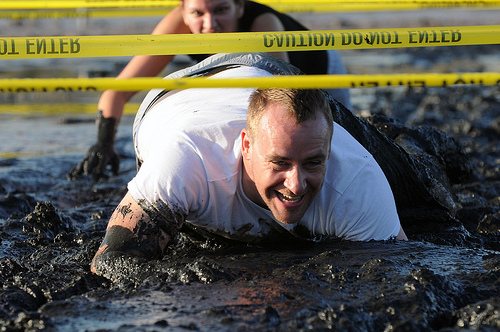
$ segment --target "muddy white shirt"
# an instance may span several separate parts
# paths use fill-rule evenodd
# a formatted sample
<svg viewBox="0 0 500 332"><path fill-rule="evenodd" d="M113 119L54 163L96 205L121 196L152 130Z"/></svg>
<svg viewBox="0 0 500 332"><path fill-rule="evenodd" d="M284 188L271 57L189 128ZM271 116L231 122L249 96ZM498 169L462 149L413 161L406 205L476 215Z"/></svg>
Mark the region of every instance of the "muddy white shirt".
<svg viewBox="0 0 500 332"><path fill-rule="evenodd" d="M289 227L275 220L271 212L250 201L243 192L241 183L242 163L240 134L246 123L246 113L249 97L253 89L238 88L230 89L212 89L177 90L156 102L139 124L135 138L136 152L142 164L137 176L129 183L128 188L132 196L146 212L169 221L179 223L184 221L230 238L248 241L256 237L265 237L277 229L294 232L293 227ZM324 185L298 225L305 226L313 236L331 235L350 240L383 240L398 235L400 224L391 189L383 173L374 159L356 140L339 125L335 123L331 155L328 164ZM251 67L241 67L220 72L213 77L247 77L272 76L265 71Z"/></svg>

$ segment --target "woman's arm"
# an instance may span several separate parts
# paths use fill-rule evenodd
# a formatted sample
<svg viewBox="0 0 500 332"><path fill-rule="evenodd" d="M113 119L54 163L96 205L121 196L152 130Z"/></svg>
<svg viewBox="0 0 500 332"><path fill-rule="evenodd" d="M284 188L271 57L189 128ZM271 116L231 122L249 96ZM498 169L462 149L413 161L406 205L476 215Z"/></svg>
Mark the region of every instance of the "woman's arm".
<svg viewBox="0 0 500 332"><path fill-rule="evenodd" d="M123 91L107 90L102 94L98 103L99 117L97 121L98 129L97 141L87 152L83 160L73 168L73 169L68 175L68 179L73 179L82 174L88 175L93 174L96 179L103 177L108 163L112 168L113 174L117 174L119 170L119 157L114 148L116 131L120 119L123 114L123 110L126 103L132 98L136 91ZM137 56L132 59L118 76L119 79L137 77L150 77L158 75L169 62L173 59L173 55L159 55L157 56ZM152 34L176 34L189 33L189 29L184 25L179 6L164 17L152 32Z"/></svg>
<svg viewBox="0 0 500 332"><path fill-rule="evenodd" d="M173 55L159 55L155 56L135 56L127 65L118 76L118 78L147 77L152 77L158 75L173 58ZM102 113L103 117L107 118L112 117L117 119L121 118L125 104L135 95L136 91L121 91L107 90L102 95L98 104L98 108ZM153 35L162 34L180 34L189 33L189 30L183 22L179 6L164 17L155 28L152 33Z"/></svg>

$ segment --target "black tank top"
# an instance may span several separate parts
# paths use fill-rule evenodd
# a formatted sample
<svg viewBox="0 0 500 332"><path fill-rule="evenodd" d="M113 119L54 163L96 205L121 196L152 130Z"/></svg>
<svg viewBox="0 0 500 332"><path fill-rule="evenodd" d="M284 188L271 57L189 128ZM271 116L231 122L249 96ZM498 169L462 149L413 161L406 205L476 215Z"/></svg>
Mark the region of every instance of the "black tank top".
<svg viewBox="0 0 500 332"><path fill-rule="evenodd" d="M245 7L244 14L239 22L239 32L249 32L254 21L259 15L266 13L271 13L277 16L283 25L286 31L306 31L308 29L288 15L279 12L265 5L250 1L245 1ZM292 51L288 53L290 63L297 67L307 74L327 74L328 58L327 51ZM207 57L207 55L190 55L190 57L197 61L201 61Z"/></svg>

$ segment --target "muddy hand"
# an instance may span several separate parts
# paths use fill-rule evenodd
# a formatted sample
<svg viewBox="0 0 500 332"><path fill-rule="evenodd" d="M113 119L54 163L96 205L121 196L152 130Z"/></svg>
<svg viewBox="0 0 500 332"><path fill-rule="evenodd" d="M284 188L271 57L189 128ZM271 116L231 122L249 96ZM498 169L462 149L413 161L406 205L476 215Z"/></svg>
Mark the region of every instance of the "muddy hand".
<svg viewBox="0 0 500 332"><path fill-rule="evenodd" d="M97 142L88 150L83 160L73 168L73 170L66 176L70 181L83 174L88 175L93 174L96 180L107 176L105 173L107 165L111 165L111 170L114 175L118 175L120 159L114 146L118 121L114 118L103 118L100 111L97 122L98 132Z"/></svg>
<svg viewBox="0 0 500 332"><path fill-rule="evenodd" d="M114 175L118 175L120 159L113 146L103 146L96 144L87 151L86 155L82 161L74 167L72 171L68 175L68 179L73 180L78 176L83 174L88 175L93 174L96 180L106 177L105 173L107 165L111 165L111 170Z"/></svg>

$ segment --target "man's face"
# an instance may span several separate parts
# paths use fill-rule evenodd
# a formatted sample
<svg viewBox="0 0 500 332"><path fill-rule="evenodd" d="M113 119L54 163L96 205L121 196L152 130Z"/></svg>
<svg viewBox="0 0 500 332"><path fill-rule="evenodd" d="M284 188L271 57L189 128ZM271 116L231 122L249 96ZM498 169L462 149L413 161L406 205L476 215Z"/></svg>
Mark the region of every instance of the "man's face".
<svg viewBox="0 0 500 332"><path fill-rule="evenodd" d="M330 140L327 121L321 114L315 119L298 124L289 116L281 105L271 104L264 113L256 129L255 137L253 142L248 135L246 129L242 131L243 175L243 188L246 195L255 203L270 210L278 221L289 224L300 221L313 200L320 190L324 180L327 163L330 153Z"/></svg>
<svg viewBox="0 0 500 332"><path fill-rule="evenodd" d="M181 4L181 11L184 23L188 26L192 33L196 34L205 33L219 33L236 32L238 28L238 21L243 14L243 5L242 1L226 0L184 0Z"/></svg>

